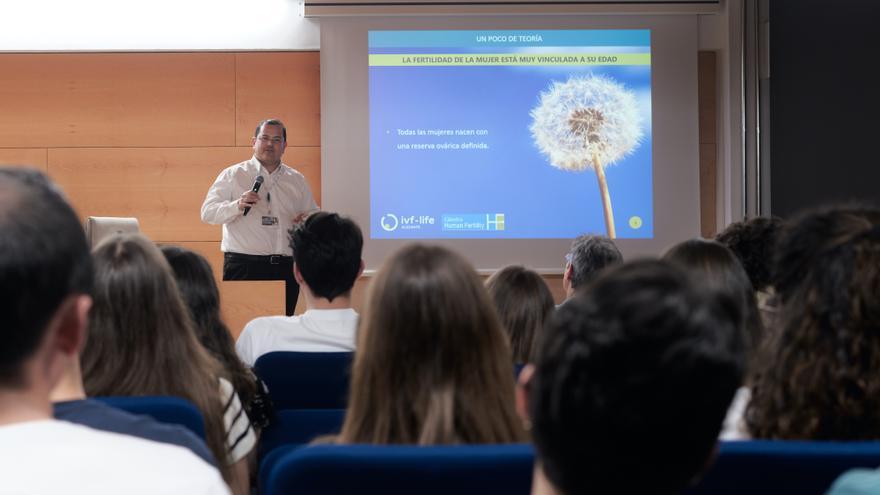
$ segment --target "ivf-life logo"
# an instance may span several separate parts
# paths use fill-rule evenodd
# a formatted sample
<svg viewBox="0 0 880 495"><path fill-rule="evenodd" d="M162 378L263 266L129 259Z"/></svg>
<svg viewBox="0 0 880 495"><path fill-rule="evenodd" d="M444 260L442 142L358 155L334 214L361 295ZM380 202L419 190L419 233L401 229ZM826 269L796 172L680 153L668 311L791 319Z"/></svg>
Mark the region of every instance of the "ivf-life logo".
<svg viewBox="0 0 880 495"><path fill-rule="evenodd" d="M391 232L397 229L399 225L399 221L396 215L389 213L382 216L380 220L380 225L384 231Z"/></svg>

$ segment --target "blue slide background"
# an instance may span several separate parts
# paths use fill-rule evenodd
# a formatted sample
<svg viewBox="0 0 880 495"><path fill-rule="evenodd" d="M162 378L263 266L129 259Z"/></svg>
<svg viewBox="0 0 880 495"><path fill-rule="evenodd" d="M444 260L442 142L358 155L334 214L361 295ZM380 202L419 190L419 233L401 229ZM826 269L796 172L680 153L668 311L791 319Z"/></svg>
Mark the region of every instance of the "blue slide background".
<svg viewBox="0 0 880 495"><path fill-rule="evenodd" d="M596 173L589 169L579 173L555 169L533 143L529 128L531 122L530 111L538 105L540 95L555 81L563 82L575 75L601 74L616 80L638 96L642 115L643 138L632 154L605 169L615 216L618 238L649 238L653 236L652 147L650 104L651 66L536 66L454 67L420 66L416 67L369 67L371 238L384 239L493 238L571 238L584 232L606 233ZM504 213L504 230L444 231L442 217L446 215ZM524 48L430 47L374 48L370 53L524 53ZM489 150L397 150L399 143L470 142L488 143ZM487 129L487 136L399 136L397 129ZM643 225L631 229L629 219L638 215ZM560 53L569 49L542 47L542 51ZM626 51L649 52L649 47L640 46ZM392 232L381 228L384 216L385 226L397 226Z"/></svg>

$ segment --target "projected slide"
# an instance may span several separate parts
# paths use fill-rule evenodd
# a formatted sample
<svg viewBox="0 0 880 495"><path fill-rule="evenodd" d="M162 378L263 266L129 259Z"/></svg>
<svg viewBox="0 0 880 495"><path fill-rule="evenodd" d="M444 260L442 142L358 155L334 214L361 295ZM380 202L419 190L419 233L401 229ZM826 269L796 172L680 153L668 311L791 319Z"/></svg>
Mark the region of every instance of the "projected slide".
<svg viewBox="0 0 880 495"><path fill-rule="evenodd" d="M620 238L653 238L651 98L651 54L649 30L477 30L473 31L370 31L369 36L370 191L370 234L373 239L520 238L571 238L582 233L599 233Z"/></svg>

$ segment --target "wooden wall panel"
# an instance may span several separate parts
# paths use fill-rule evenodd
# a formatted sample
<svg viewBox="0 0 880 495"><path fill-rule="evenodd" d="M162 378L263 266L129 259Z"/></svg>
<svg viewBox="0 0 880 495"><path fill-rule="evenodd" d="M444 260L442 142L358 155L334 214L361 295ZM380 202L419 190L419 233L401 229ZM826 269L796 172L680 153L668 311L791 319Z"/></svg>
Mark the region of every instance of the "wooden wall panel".
<svg viewBox="0 0 880 495"><path fill-rule="evenodd" d="M0 164L27 164L47 172L66 192L81 216L131 216L139 218L142 231L156 242L183 245L207 257L219 282L225 319L235 337L247 322L259 316L284 313L283 282L221 282L222 256L219 245L221 228L200 223L199 209L209 186L224 168L252 156L251 137L255 123L270 116L283 119L288 126L290 142L283 161L304 174L319 205L321 200L319 53L202 53L36 54L0 54L3 75L0 90ZM360 302L367 283L358 282L354 298ZM298 312L305 310L301 296Z"/></svg>
<svg viewBox="0 0 880 495"><path fill-rule="evenodd" d="M251 149L231 148L121 148L49 149L49 174L67 193L71 201L82 216L137 216L143 232L157 242L184 241L220 241L220 227L203 224L199 216L200 208L209 187L225 167L248 158Z"/></svg>
<svg viewBox="0 0 880 495"><path fill-rule="evenodd" d="M297 170L304 175L307 181L315 199L319 206L322 204L321 187L321 147L310 146L312 147L288 147L283 157L283 162L289 166Z"/></svg>
<svg viewBox="0 0 880 495"><path fill-rule="evenodd" d="M261 53L236 53L236 144L240 146L251 145L255 126L265 118L277 118L283 121L288 130L288 146L320 146L320 95L319 52L265 52Z"/></svg>
<svg viewBox="0 0 880 495"><path fill-rule="evenodd" d="M0 147L121 147L234 146L234 53L198 53L70 54L0 54L3 81L0 90Z"/></svg>
<svg viewBox="0 0 880 495"><path fill-rule="evenodd" d="M143 232L157 242L184 241L220 241L222 228L201 223L199 215L200 208L208 189L221 171L228 166L249 158L253 152L251 148L219 148L77 148L49 149L48 167L49 173L67 193L71 201L82 216L130 216L138 218ZM320 148L288 148L284 158L305 175L320 204Z"/></svg>
<svg viewBox="0 0 880 495"><path fill-rule="evenodd" d="M47 170L47 150L35 148L29 149L22 149L0 148L0 165L9 165L20 166L37 169L45 173Z"/></svg>
<svg viewBox="0 0 880 495"><path fill-rule="evenodd" d="M709 51L699 51L698 56L698 90L699 136L700 213L701 217L701 235L706 238L714 237L717 232L717 149L718 144L717 131L718 114L716 101L717 97L717 68L716 53Z"/></svg>

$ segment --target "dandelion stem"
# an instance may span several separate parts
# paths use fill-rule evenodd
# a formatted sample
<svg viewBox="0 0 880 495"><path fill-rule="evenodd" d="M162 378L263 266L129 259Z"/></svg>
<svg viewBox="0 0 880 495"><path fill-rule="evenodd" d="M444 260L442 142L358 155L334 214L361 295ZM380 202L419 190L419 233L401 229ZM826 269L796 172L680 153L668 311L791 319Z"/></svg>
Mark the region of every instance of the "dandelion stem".
<svg viewBox="0 0 880 495"><path fill-rule="evenodd" d="M603 206L605 223L608 237L612 239L616 238L612 205L609 191L603 165L599 162L597 157L594 156L592 160L597 176Z"/></svg>

